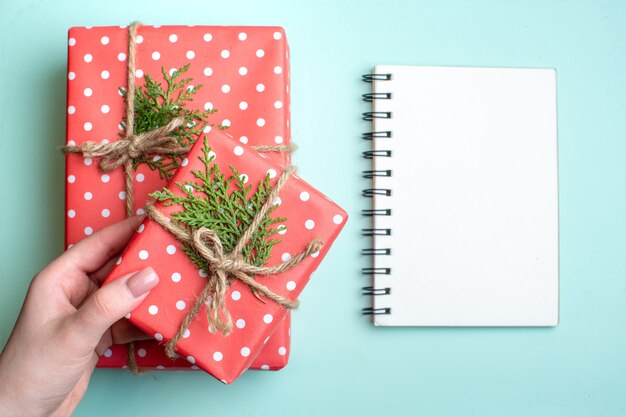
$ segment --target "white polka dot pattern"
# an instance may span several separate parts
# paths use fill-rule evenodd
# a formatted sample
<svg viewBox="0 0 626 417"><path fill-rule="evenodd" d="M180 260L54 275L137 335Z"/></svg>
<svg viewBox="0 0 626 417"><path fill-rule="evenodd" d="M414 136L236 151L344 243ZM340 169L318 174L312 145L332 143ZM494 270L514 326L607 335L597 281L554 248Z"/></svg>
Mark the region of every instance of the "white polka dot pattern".
<svg viewBox="0 0 626 417"><path fill-rule="evenodd" d="M142 47L138 49L140 67L136 72L138 85L143 82L145 74L159 76L161 64L173 69L170 47L175 48L183 63L188 61L187 51L195 51L189 74L205 86L199 92L197 99L208 98L219 111L220 119L211 120L217 124L228 119L230 126L228 133L238 138L245 132L251 145L267 143L267 139L259 139L259 132L263 131L273 142L289 143L290 135L286 126L287 104L286 85L289 67L284 60L286 43L276 41L283 38L282 32L271 28L239 30L177 27L175 31L165 26L157 30L151 27L142 27ZM74 40L68 66L68 101L74 108L68 126L68 137L80 143L86 140L102 141L106 138L112 141L118 137L118 125L123 113L123 102L117 91L117 87L124 84L124 66L127 58L124 40L125 30L93 28L93 43L88 39L84 29L74 29L69 33ZM119 169L110 172L108 182L101 179L103 173L97 169L98 160L77 170L74 161L82 164L83 158L73 154L68 159L68 170L73 177L66 180L78 198L69 208L75 212L72 222L77 228L72 241L76 242L87 226L97 230L124 217L123 177ZM141 165L134 175L143 174L143 182L136 181L134 211L140 210L147 198L147 192L161 187L162 182L153 176L154 172ZM182 270L171 270L161 278L162 283L182 288L202 278L197 274L189 275ZM137 315L154 315L158 317L175 309L176 297L171 305L164 306L149 302L133 314L133 320L138 320ZM151 263L158 259L178 259L187 255L178 250L169 258L166 244L159 248L146 245L143 249L150 254L145 262ZM151 360L151 367L169 365L165 358L152 356L157 351L150 343L141 342L141 347L147 350L147 356L138 360ZM277 347L273 347L256 367L263 365L277 369L284 365L284 360L277 356ZM121 271L130 262L141 262L138 249L134 253L130 252L119 266ZM115 345L109 363L123 364L124 353ZM248 319L238 316L245 324L241 329L236 325L235 331L247 332L259 325L247 324ZM243 356L220 349L224 361ZM295 236L303 226L287 222ZM220 94L223 83L230 86L230 94ZM285 160L285 155L267 154L273 160ZM239 290L242 302L247 301L249 292ZM206 76L222 81L210 86ZM189 341L199 336L192 326ZM247 58L241 54L244 44L251 56ZM151 56L154 51L159 52L159 60L153 61ZM220 156L226 163L235 153L231 150L230 156ZM83 60L86 53L93 57L88 64ZM90 201L82 197L87 191L93 195ZM277 109L274 104L279 101L283 103L283 109ZM250 171L244 170L251 179L257 177ZM245 40L239 40L239 33L245 33ZM285 227L283 240L290 235ZM190 367L177 361L176 366ZM212 64L218 60L220 64L219 68ZM173 269L178 261L170 261ZM274 321L278 325L279 317L274 316ZM198 363L203 361L192 354ZM250 152L243 152L242 160ZM280 287L286 292L284 281ZM147 226L150 236L154 231ZM108 210L108 219L102 215ZM283 252L277 252L277 261ZM105 35L109 41L101 42ZM177 283L174 273L180 276ZM265 33L261 42L260 33ZM283 341L281 346L289 346Z"/></svg>

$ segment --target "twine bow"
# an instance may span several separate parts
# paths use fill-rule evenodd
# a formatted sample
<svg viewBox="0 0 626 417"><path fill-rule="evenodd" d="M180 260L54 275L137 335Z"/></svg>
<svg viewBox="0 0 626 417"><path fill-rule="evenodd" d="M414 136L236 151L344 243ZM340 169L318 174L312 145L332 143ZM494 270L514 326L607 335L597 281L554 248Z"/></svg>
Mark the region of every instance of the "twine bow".
<svg viewBox="0 0 626 417"><path fill-rule="evenodd" d="M233 250L229 254L224 253L223 246L216 232L210 229L202 227L191 232L174 223L151 203L146 206L146 215L162 226L180 241L192 246L195 250L209 265L209 276L202 292L197 298L192 308L184 318L176 334L166 345L165 350L168 356L176 358L175 347L199 312L203 305L206 305L207 319L211 328L221 332L226 336L232 332L232 318L225 304L229 276L239 280L253 291L288 309L293 309L298 306L298 302L278 294L254 279L254 275L268 276L282 273L298 265L307 257L321 249L323 245L321 239L317 238L311 241L302 252L285 262L272 266L254 266L244 259L241 253L271 207L275 199L291 174L296 170L290 166L285 169L272 190Z"/></svg>
<svg viewBox="0 0 626 417"><path fill-rule="evenodd" d="M81 153L86 157L102 157L99 165L102 170L107 171L113 170L133 159L150 154L168 155L185 154L189 151L188 147L181 146L176 139L176 138L168 135L185 123L184 117L176 117L166 125L153 130L136 135L126 136L119 140L111 143L86 142L79 146L75 145L69 145L64 148L66 153Z"/></svg>
<svg viewBox="0 0 626 417"><path fill-rule="evenodd" d="M65 153L81 153L86 157L102 157L99 166L104 171L111 171L123 165L124 169L127 216L133 216L133 159L151 154L166 155L179 155L188 153L189 148L179 144L176 138L168 135L185 123L184 117L176 117L166 125L153 130L135 135L127 128L127 135L120 140L110 143L103 143L88 141L79 146L75 145L68 145L63 148Z"/></svg>

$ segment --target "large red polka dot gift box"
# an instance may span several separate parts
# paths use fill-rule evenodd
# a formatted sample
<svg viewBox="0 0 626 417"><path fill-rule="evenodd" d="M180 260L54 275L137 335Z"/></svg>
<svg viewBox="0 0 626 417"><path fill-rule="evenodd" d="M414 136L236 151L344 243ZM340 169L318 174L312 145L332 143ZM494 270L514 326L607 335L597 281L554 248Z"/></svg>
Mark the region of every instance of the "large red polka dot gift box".
<svg viewBox="0 0 626 417"><path fill-rule="evenodd" d="M186 110L206 114L207 123L198 129L200 134L220 126L241 143L260 146L288 145L290 141L289 114L289 51L284 31L279 27L264 27L154 26L138 25L135 39L134 81L138 88L145 87L148 78L167 89L167 80L186 67L178 79L189 79L182 90L194 89L190 99L184 102ZM68 38L67 123L67 145L77 147L89 142L109 144L119 141L124 134L125 106L129 60L129 27L78 27L69 29ZM100 229L121 220L126 216L124 171L121 167L107 171L100 169L101 158L71 152L66 158L66 215L65 242L67 247ZM185 163L184 155L172 157L154 154L132 167L132 213L142 214L150 193L163 187L176 168ZM286 365L289 354L289 316L279 326L253 364L254 369L279 369ZM196 367L184 359L170 360L156 341L137 342L134 357L140 369L188 369ZM122 368L127 365L127 345L113 345L100 359L97 367ZM265 154L280 165L289 164L289 153L279 149Z"/></svg>
<svg viewBox="0 0 626 417"><path fill-rule="evenodd" d="M213 130L195 144L189 154L187 164L178 170L164 190L151 194L157 201L147 207L147 215L104 284L147 266L152 266L162 279L137 309L130 313L130 321L160 342L174 355L184 358L225 383L230 383L245 371L286 316L288 309L296 307L298 296L342 229L347 219L345 211L286 167L219 131Z"/></svg>

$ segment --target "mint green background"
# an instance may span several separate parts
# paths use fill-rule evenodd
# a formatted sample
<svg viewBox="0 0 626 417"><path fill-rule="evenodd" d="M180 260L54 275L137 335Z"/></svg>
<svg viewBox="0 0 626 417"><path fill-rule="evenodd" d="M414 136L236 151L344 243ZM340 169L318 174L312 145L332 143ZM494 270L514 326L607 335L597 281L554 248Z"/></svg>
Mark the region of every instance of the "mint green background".
<svg viewBox="0 0 626 417"><path fill-rule="evenodd" d="M352 216L342 236L302 296L302 308L293 315L293 352L289 366L278 373L250 372L228 387L201 373L158 373L136 377L121 371L97 371L76 416L142 415L239 416L399 415L450 416L626 416L626 1L414 1L410 2L356 1L183 1L167 2L115 0L54 2L1 0L0 11L0 148L3 185L0 212L0 347L7 340L31 276L63 250L63 159L58 149L64 138L67 27L77 25L118 25L137 19L149 24L284 25L292 50L293 134L300 147L295 159L303 176L346 208ZM365 145L358 136L369 127L358 117L367 107L359 98L367 88L358 78L376 63L440 65L556 67L558 80L561 274L561 323L557 328L389 329L374 328L358 311L369 302L359 293L366 280L358 271L366 262L358 253L365 244L358 233L367 223L357 215L364 202L358 191L367 185L358 174L367 165L359 156Z"/></svg>

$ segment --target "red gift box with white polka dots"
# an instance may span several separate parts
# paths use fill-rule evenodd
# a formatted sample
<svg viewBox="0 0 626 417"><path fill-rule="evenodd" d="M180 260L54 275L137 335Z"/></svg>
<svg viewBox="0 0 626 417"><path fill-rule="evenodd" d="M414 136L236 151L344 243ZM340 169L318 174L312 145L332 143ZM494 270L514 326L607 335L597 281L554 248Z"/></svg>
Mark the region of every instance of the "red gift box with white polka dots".
<svg viewBox="0 0 626 417"><path fill-rule="evenodd" d="M207 283L207 273L195 265L172 234L153 220L146 217L133 237L104 284L150 264L162 279L137 309L131 313L130 321L160 342L170 340L176 333L186 315ZM247 369L286 315L287 309L268 299L257 298L245 284L234 278L226 292L226 306L235 324L232 333L226 336L210 327L203 308L177 343L177 353L225 383L230 383ZM266 265L274 265L287 261L304 250L313 239L320 238L324 245L321 250L306 258L292 269L270 276L256 276L256 280L281 296L295 300L328 251L347 220L346 212L295 174L288 178L287 182L273 202L275 206L271 217L286 219L269 227L276 228L279 240L273 247ZM242 179L255 190L261 180L268 176L274 186L283 168L274 161L218 131L214 130L206 135L214 160L221 172L228 175L234 166ZM203 143L198 140L188 155L188 164L177 171L167 187L176 195L184 197L189 192L203 199L203 195L189 184L198 181L193 175L192 170L204 172L204 166L200 158L203 154ZM181 206L157 202L154 207L168 217L174 212L183 210ZM176 184L183 184L185 192Z"/></svg>
<svg viewBox="0 0 626 417"><path fill-rule="evenodd" d="M288 144L290 140L289 113L289 51L284 31L280 27L138 26L136 58L136 83L142 85L146 73L161 82L161 68L172 69L191 64L186 76L193 78L192 84L203 84L187 108L207 109L216 108L217 112L209 116L209 122L229 126L227 132L243 143L254 145ZM126 85L126 68L128 35L126 27L75 27L68 32L67 144L80 144L86 141L113 141L118 139L124 111L124 102L117 89ZM66 160L66 248L84 237L125 217L123 172L121 168L105 174L99 169L97 160L70 153ZM288 316L272 336L253 364L252 369L279 369L286 365L289 354L290 331ZM170 360L155 341L137 342L136 359L140 369L184 369L197 368L186 360ZM167 182L144 164L136 168L133 194L137 213L141 214L149 193L164 186ZM122 368L126 363L126 345L114 345L100 359L97 367ZM289 154L274 152L267 155L281 164L288 164Z"/></svg>

